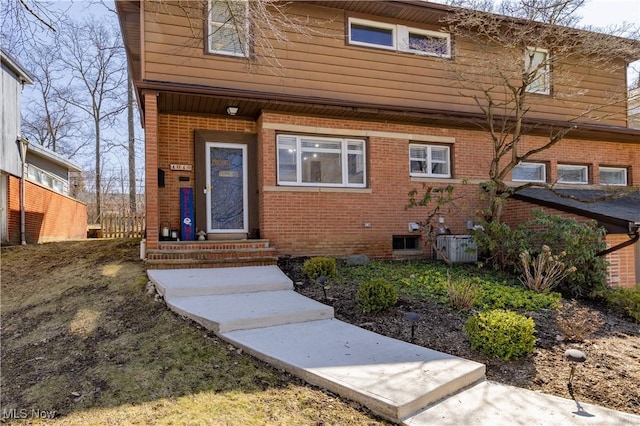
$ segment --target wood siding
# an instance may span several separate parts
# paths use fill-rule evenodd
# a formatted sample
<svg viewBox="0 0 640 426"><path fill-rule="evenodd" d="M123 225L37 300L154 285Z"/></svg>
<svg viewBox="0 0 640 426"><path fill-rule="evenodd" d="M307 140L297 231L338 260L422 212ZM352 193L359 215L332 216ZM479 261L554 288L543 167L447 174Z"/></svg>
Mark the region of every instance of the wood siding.
<svg viewBox="0 0 640 426"><path fill-rule="evenodd" d="M265 57L272 52L257 49L252 60L205 53L203 21L192 17L205 14L196 10L189 11L192 18L188 19L182 9L145 2L143 43L145 80L158 81L313 98L320 102L325 99L393 107L418 108L475 113L480 112L472 99L473 91L459 86L450 69L450 61L411 54L345 44L346 13L342 10L297 3L287 7L291 17L301 19L308 17L310 37L289 33L287 44L272 40L274 58ZM554 96L529 95L530 117L554 120L574 119L592 109L598 112L585 114L580 120L626 127L626 101L609 106L612 92L620 96L626 91L626 72L623 66L616 73L604 73L589 67L587 60L559 66L570 79L554 82ZM477 52L476 46L454 41L453 54L459 57ZM439 29L433 26L385 19L385 21L434 30ZM577 84L584 93L580 96L568 97ZM384 19L367 15L350 15L380 21Z"/></svg>

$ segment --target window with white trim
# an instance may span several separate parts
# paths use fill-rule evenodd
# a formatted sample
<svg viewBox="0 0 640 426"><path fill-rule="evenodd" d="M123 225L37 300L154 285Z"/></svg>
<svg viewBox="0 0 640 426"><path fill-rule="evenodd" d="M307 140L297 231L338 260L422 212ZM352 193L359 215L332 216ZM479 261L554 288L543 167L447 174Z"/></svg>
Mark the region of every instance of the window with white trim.
<svg viewBox="0 0 640 426"><path fill-rule="evenodd" d="M246 39L248 32L248 0L231 1L221 0L209 0L208 39L208 49L210 53L220 54L243 57L248 56L248 44Z"/></svg>
<svg viewBox="0 0 640 426"><path fill-rule="evenodd" d="M560 163L557 167L558 177L558 183L577 184L588 184L588 167L583 165L560 165Z"/></svg>
<svg viewBox="0 0 640 426"><path fill-rule="evenodd" d="M528 93L550 94L551 90L550 72L549 51L545 49L539 48L528 47L525 52L525 59L524 63L525 67L524 74L526 79L530 82L526 89Z"/></svg>
<svg viewBox="0 0 640 426"><path fill-rule="evenodd" d="M349 18L348 36L349 44L379 48L447 58L451 58L451 41L450 34L398 25L355 18Z"/></svg>
<svg viewBox="0 0 640 426"><path fill-rule="evenodd" d="M599 181L601 185L610 185L627 186L627 169L618 167L599 167Z"/></svg>
<svg viewBox="0 0 640 426"><path fill-rule="evenodd" d="M32 164L27 164L27 180L38 184L59 193L68 195L69 189L68 182L55 175L37 167Z"/></svg>
<svg viewBox="0 0 640 426"><path fill-rule="evenodd" d="M285 185L344 187L366 187L365 144L364 139L335 138L282 134L277 136L278 185Z"/></svg>
<svg viewBox="0 0 640 426"><path fill-rule="evenodd" d="M546 165L543 163L537 163L521 162L513 168L512 173L512 181L533 182L546 182Z"/></svg>
<svg viewBox="0 0 640 426"><path fill-rule="evenodd" d="M410 144L409 148L410 166L410 175L416 177L427 177L450 178L451 174L450 150L449 146L438 145Z"/></svg>

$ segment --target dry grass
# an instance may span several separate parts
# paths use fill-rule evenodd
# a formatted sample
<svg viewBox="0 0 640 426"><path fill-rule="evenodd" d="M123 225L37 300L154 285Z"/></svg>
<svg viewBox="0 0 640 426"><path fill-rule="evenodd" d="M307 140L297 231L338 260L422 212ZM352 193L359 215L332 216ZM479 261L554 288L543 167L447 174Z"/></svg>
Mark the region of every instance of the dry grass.
<svg viewBox="0 0 640 426"><path fill-rule="evenodd" d="M101 424L305 425L312 424L369 425L383 424L357 406L312 387L241 352L206 331L176 316L146 293L144 265L138 259L138 242L134 240L56 243L34 246L2 248L1 269L2 292L1 403L4 417L28 417L25 421L50 424L51 420L33 420L35 413L56 412L56 424Z"/></svg>

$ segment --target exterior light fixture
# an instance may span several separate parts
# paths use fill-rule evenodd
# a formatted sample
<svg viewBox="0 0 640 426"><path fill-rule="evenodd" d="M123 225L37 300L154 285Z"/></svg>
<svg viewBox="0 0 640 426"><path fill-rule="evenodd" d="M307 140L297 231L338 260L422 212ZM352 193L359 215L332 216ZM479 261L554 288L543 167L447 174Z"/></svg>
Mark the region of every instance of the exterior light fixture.
<svg viewBox="0 0 640 426"><path fill-rule="evenodd" d="M226 110L228 115L233 116L235 116L238 112L239 108L236 106L227 106Z"/></svg>
<svg viewBox="0 0 640 426"><path fill-rule="evenodd" d="M410 342L414 344L415 332L415 327L420 318L420 314L415 312L406 312L404 315L405 320L407 320L411 325L411 338Z"/></svg>

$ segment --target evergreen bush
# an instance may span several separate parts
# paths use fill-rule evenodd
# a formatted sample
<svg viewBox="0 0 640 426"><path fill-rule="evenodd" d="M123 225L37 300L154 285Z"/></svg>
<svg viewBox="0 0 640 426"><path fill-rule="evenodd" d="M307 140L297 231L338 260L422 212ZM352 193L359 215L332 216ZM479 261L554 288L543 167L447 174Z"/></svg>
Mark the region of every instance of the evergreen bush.
<svg viewBox="0 0 640 426"><path fill-rule="evenodd" d="M303 265L303 272L308 278L315 281L318 277L323 276L327 278L331 278L336 276L337 267L335 258L327 257L313 257L305 261Z"/></svg>
<svg viewBox="0 0 640 426"><path fill-rule="evenodd" d="M478 313L468 319L464 326L464 330L468 337L473 349L478 350L488 355L498 357L505 360L516 359L533 352L535 345L535 324L533 320L517 313L512 311L498 309Z"/></svg>
<svg viewBox="0 0 640 426"><path fill-rule="evenodd" d="M356 300L358 305L365 313L382 311L395 305L398 299L397 292L392 283L385 279L379 278L366 281L359 286L356 296Z"/></svg>

